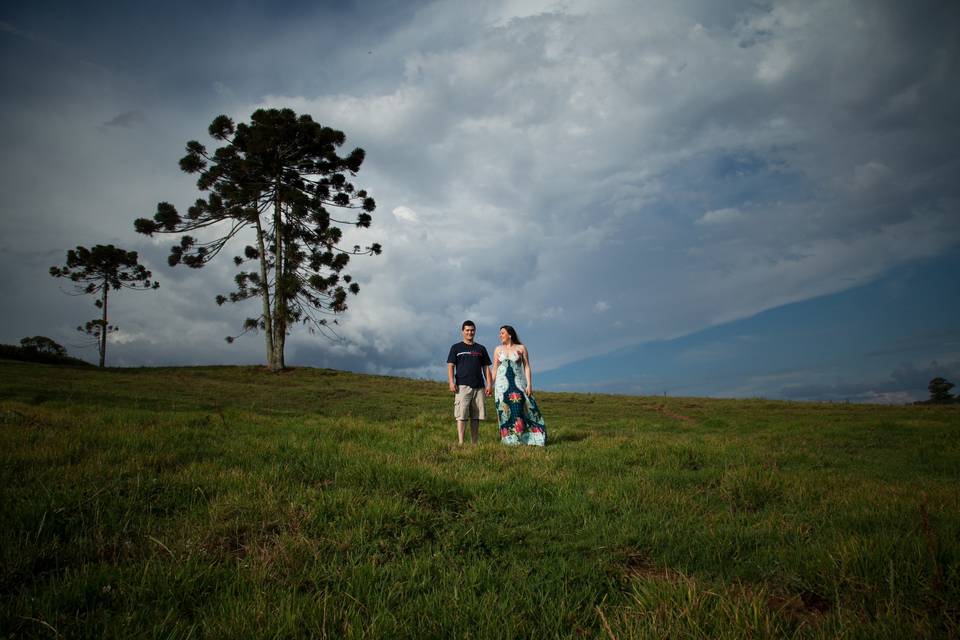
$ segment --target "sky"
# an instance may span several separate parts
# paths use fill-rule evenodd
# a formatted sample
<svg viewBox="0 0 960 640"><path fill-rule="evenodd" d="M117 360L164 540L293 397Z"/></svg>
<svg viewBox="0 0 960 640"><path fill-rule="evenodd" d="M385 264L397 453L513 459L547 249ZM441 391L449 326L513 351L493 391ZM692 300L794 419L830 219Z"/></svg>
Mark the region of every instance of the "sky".
<svg viewBox="0 0 960 640"><path fill-rule="evenodd" d="M156 292L121 292L111 300L111 321L120 328L108 348L108 365L123 366L263 363L266 351L260 334L227 343L257 306L215 305L215 295L230 292L235 268L226 256L201 270L166 266L171 238L136 235L132 220L152 216L161 200L183 209L203 194L177 164L189 139L214 147L206 128L219 113L245 122L256 108L288 107L347 134L345 149L364 148L367 159L354 182L378 200L372 228L348 232L349 244L382 243L383 255L352 259L349 270L362 288L340 320L336 341L298 329L287 339L287 364L443 380L447 350L467 317L478 324L478 340L493 349L501 323L516 327L546 388L678 395L898 402L926 397L927 375L960 376L960 286L960 3L928 0L701 0L382 2L0 3L0 153L2 296L0 343L16 343L24 336L47 335L84 359L97 360L75 327L98 315L89 297L74 296L47 272L75 245L113 244L137 252L161 285Z"/></svg>

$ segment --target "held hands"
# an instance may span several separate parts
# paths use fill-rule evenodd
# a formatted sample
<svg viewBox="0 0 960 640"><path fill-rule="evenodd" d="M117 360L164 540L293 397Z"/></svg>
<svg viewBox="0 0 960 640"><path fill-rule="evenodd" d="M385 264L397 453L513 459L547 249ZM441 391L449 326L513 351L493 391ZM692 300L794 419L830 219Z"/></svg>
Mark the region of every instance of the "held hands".
<svg viewBox="0 0 960 640"><path fill-rule="evenodd" d="M488 397L492 396L493 390L492 392L492 388L488 387L486 387L484 391L485 396Z"/></svg>

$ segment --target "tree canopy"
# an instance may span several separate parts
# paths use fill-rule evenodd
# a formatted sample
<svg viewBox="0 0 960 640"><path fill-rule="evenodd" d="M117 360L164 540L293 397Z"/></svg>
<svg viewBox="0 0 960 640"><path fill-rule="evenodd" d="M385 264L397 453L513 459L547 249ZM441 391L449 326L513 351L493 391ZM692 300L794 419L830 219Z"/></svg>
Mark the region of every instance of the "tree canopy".
<svg viewBox="0 0 960 640"><path fill-rule="evenodd" d="M955 385L941 377L936 377L929 382L928 389L930 393L929 403L942 404L952 403L954 398L950 391Z"/></svg>
<svg viewBox="0 0 960 640"><path fill-rule="evenodd" d="M33 351L39 354L47 354L57 356L66 356L67 354L65 347L48 337L44 336L34 336L30 337L25 337L20 340L20 344L22 348Z"/></svg>
<svg viewBox="0 0 960 640"><path fill-rule="evenodd" d="M233 292L215 297L217 304L234 303L257 297L262 298L259 316L245 318L242 331L264 330L268 365L274 371L284 368L284 341L291 325L302 322L312 329L327 330L336 320L330 317L347 310L347 295L359 293L359 285L344 270L351 256L380 254L381 245L342 247L342 225L369 228L376 205L373 198L349 181L360 169L366 155L359 147L342 157L336 152L345 142L345 133L316 123L309 115L296 115L291 109L259 109L252 114L250 124L236 124L224 114L214 119L208 130L211 137L226 144L211 152L198 141L189 141L179 167L185 172L198 175L197 188L207 196L196 200L183 217L169 202L160 202L152 219L137 218L134 229L143 234L182 234L179 243L171 247L168 264L200 268L211 261L235 238L244 237L249 241L233 259L238 269ZM334 218L330 210L354 210L356 216L350 221Z"/></svg>
<svg viewBox="0 0 960 640"><path fill-rule="evenodd" d="M96 245L91 248L80 246L67 252L65 266L51 266L50 271L51 276L71 280L77 294L97 295L94 305L101 310L101 318L90 321L77 329L97 339L99 354L99 367L105 366L107 335L116 328L108 323L108 294L111 289L117 291L122 289L145 290L158 288L160 284L152 279L152 273L139 263L138 252L128 251L111 245Z"/></svg>

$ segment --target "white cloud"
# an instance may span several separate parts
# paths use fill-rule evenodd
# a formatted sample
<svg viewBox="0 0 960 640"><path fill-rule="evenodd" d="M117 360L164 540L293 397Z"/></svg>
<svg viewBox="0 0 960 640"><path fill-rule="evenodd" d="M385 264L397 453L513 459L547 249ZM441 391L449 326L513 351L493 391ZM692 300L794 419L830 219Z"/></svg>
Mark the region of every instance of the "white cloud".
<svg viewBox="0 0 960 640"><path fill-rule="evenodd" d="M735 208L723 208L709 211L695 221L698 224L707 225L724 224L736 221L743 217L742 212Z"/></svg>
<svg viewBox="0 0 960 640"><path fill-rule="evenodd" d="M822 62L838 47L855 54L835 62L837 74L858 77L863 52L872 50L872 32L840 32L858 15L854 7L784 2L767 10L754 8L725 29L666 2L643 8L609 3L574 9L498 6L510 16L465 21L470 38L443 38L441 46L430 46L423 35L404 56L404 78L379 94L320 96L270 96L266 104L289 104L343 127L369 154L371 188L382 203L404 202L407 209L440 211L417 237L389 227L384 259L361 267L372 282L402 273L418 285L397 291L389 318L402 318L401 308L432 310L453 325L466 309L484 311L494 322L544 319L544 309L573 308L543 328L545 341L560 346L568 333L621 295L616 318L624 321L596 350L631 340L674 335L867 280L900 260L941 251L958 237L944 216L927 211L890 212L888 221L869 221L870 209L848 206L849 183L865 189L884 180L888 153L874 138L868 159L850 153L862 134L852 127L846 135L832 124L845 117L809 87L822 81ZM583 309L575 299L580 289L608 295L603 304ZM456 304L455 283L466 276L473 291L469 303ZM893 234L914 234L915 249L902 251ZM437 26L437 7L424 12L426 33ZM881 87L861 82L862 100ZM837 183L836 175L854 176L848 184ZM357 303L377 305L372 294ZM409 331L425 318L411 318ZM874 232L859 236L866 223ZM940 239L926 230L939 227Z"/></svg>
<svg viewBox="0 0 960 640"><path fill-rule="evenodd" d="M402 206L393 208L392 212L395 217L401 220L414 223L419 223L419 218L417 213L408 207Z"/></svg>
<svg viewBox="0 0 960 640"><path fill-rule="evenodd" d="M874 161L871 161L854 167L853 178L851 182L851 187L854 191L867 192L882 186L888 185L893 173L891 169L882 163Z"/></svg>
<svg viewBox="0 0 960 640"><path fill-rule="evenodd" d="M790 70L793 62L792 58L789 52L781 46L771 48L765 56L758 62L756 75L759 80L768 83L772 83L782 80Z"/></svg>

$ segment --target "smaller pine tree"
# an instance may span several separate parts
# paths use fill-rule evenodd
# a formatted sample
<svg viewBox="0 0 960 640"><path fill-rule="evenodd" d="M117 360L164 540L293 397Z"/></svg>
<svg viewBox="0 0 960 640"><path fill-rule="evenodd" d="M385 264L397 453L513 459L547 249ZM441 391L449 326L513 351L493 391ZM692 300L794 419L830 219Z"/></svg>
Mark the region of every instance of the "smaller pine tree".
<svg viewBox="0 0 960 640"><path fill-rule="evenodd" d="M954 398L950 391L955 385L941 377L936 377L929 382L928 389L930 393L930 398L929 402L935 404L946 404L954 402Z"/></svg>
<svg viewBox="0 0 960 640"><path fill-rule="evenodd" d="M77 294L97 295L94 304L103 313L101 318L88 322L77 330L96 338L99 352L99 367L105 367L107 335L115 329L108 321L108 290L132 289L137 290L158 289L159 283L151 279L153 274L139 263L137 252L124 250L111 245L96 245L90 249L80 246L67 252L66 263L63 267L54 266L50 268L50 276L69 279L73 284Z"/></svg>

